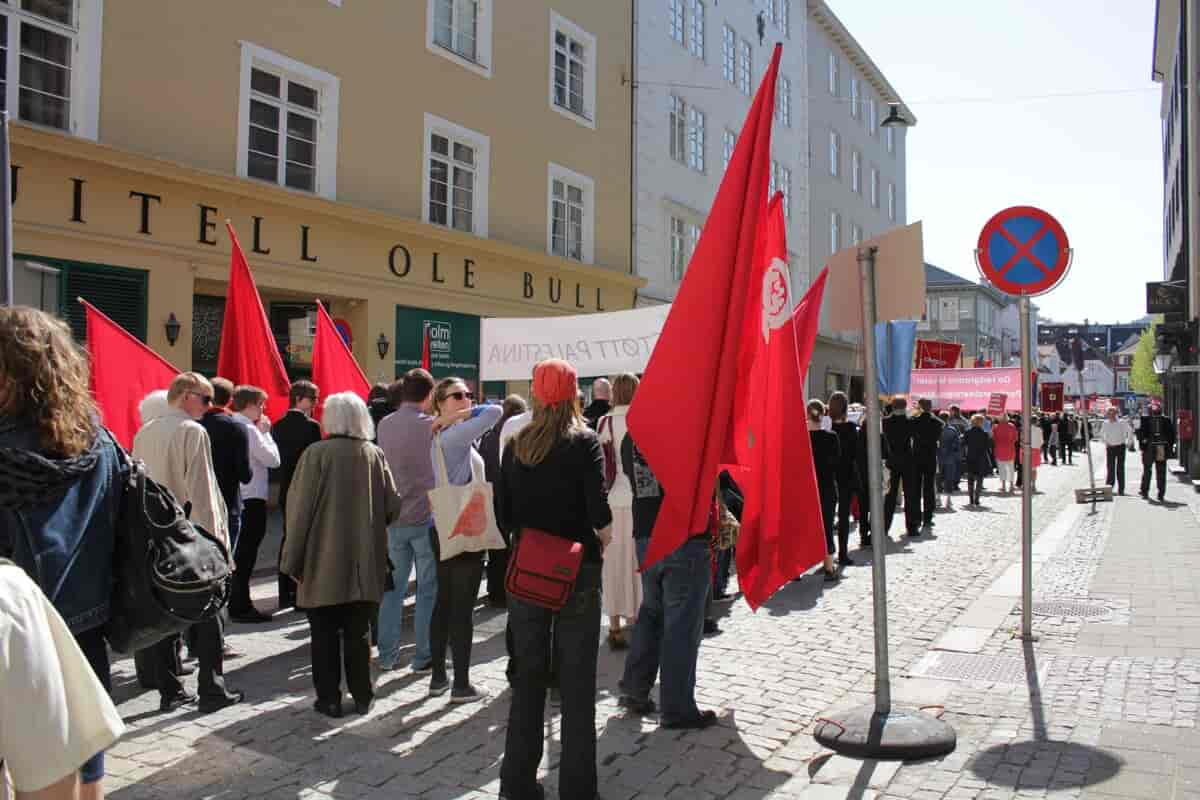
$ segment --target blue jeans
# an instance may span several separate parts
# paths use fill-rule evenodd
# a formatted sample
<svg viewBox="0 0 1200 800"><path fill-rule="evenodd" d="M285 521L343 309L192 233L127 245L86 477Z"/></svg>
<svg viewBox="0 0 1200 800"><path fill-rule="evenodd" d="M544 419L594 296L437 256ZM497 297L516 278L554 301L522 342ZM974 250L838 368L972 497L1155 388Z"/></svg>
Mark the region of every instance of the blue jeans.
<svg viewBox="0 0 1200 800"><path fill-rule="evenodd" d="M696 669L703 628L705 605L711 581L711 565L708 536L690 538L674 552L642 573L643 598L620 686L621 694L638 701L646 701L660 669L662 674L660 693L662 723L675 723L693 720L701 714L695 702ZM639 562L643 561L650 540L639 538L636 542Z"/></svg>
<svg viewBox="0 0 1200 800"><path fill-rule="evenodd" d="M409 576L415 562L416 574L415 649L413 664L424 667L431 662L430 632L432 615L437 594L437 562L431 541L431 529L428 525L398 526L388 528L388 553L393 566L394 589L384 594L379 611L379 663L386 667L394 666L398 658L404 600L407 596Z"/></svg>

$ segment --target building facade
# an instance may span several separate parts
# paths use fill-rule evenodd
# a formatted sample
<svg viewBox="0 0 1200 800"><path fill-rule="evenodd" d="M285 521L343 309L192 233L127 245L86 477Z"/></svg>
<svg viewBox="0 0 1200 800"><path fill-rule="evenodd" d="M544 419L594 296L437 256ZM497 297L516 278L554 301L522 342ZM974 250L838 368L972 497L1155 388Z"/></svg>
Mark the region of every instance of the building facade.
<svg viewBox="0 0 1200 800"><path fill-rule="evenodd" d="M889 112L888 103L899 103L903 117L915 125L916 119L878 67L823 0L807 0L808 117L809 145L808 158L811 242L807 273L810 278L818 274L833 253L907 223L906 150L907 127L903 125L879 127ZM862 400L861 357L857 334L833 334L823 320L813 355L808 379L810 396L827 397L833 390L849 390L853 400Z"/></svg>
<svg viewBox="0 0 1200 800"><path fill-rule="evenodd" d="M783 191L793 286L807 287L808 224L806 59L804 53L806 20L800 0L760 0L719 3L708 0L636 0L636 155L637 223L635 242L637 273L648 282L639 295L640 304L670 303L675 298L735 144L777 42L783 45L778 82L772 158L771 190Z"/></svg>
<svg viewBox="0 0 1200 800"><path fill-rule="evenodd" d="M1020 366L1020 322L1019 303L1013 302L1010 298L1000 313L999 320L1001 346L1000 355L1001 361L995 363L999 366ZM1032 363L1037 365L1037 342L1039 309L1037 305L1031 302L1029 321L1029 339L1032 351L1031 355Z"/></svg>
<svg viewBox="0 0 1200 800"><path fill-rule="evenodd" d="M1019 365L1019 325L1011 329L1005 324L1005 309L1009 304L1009 298L992 287L966 279L930 264L925 264L926 294L926 311L918 325L918 338L961 344L960 367L970 367L978 365L1011 366L1012 356L1011 338L1015 332L1018 337L1016 365Z"/></svg>
<svg viewBox="0 0 1200 800"><path fill-rule="evenodd" d="M310 367L315 299L327 301L370 379L388 380L420 362L423 329L431 329L434 373L478 380L480 318L590 312L631 307L642 282L631 273L631 15L627 6L574 0L522 2L419 0L399 6L309 0L283 5L219 0L199 8L141 0L52 0L0 6L9 41L6 105L15 112L12 138L16 299L61 313L84 335L78 296L94 303L178 367L215 370L231 246L222 221L230 220L247 255L290 373L303 377ZM168 341L165 323L172 315L183 326L177 342Z"/></svg>

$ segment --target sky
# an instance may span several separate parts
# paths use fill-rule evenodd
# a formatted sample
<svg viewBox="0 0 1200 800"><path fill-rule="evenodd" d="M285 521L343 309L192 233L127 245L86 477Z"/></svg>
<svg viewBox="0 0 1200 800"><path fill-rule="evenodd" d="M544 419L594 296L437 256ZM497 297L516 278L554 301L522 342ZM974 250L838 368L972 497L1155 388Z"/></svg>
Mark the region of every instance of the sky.
<svg viewBox="0 0 1200 800"><path fill-rule="evenodd" d="M1051 212L1063 225L1075 254L1067 280L1035 301L1041 320L1110 322L1134 320L1145 315L1145 281L1162 280L1162 233L1161 86L1151 80L1155 2L1144 0L826 0L919 120L907 138L908 221L923 221L925 261L976 281L979 277L973 254L982 225L996 212L1013 205L1034 205ZM1075 96L1029 99L1053 94Z"/></svg>

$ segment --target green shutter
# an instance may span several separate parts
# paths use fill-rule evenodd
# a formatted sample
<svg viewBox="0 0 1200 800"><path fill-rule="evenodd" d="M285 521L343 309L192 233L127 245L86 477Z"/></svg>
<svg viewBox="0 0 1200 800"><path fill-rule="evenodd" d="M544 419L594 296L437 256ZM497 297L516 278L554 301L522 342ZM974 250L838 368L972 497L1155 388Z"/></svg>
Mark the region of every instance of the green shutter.
<svg viewBox="0 0 1200 800"><path fill-rule="evenodd" d="M60 268L60 309L71 327L74 335L81 342L86 340L86 313L82 305L77 302L77 298L83 298L144 343L147 335L147 312L148 272L141 270L34 256L19 256Z"/></svg>

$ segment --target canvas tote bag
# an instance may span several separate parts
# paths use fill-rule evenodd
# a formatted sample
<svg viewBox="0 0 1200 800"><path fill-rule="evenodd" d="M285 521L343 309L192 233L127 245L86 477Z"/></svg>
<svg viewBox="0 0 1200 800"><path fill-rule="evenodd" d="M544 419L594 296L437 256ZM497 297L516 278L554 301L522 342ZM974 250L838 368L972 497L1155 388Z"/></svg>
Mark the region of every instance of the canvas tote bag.
<svg viewBox="0 0 1200 800"><path fill-rule="evenodd" d="M440 560L445 561L463 553L506 549L495 518L492 485L486 480L476 458L471 458L472 481L464 486L450 485L439 433L435 440L435 489L428 491L439 539Z"/></svg>

